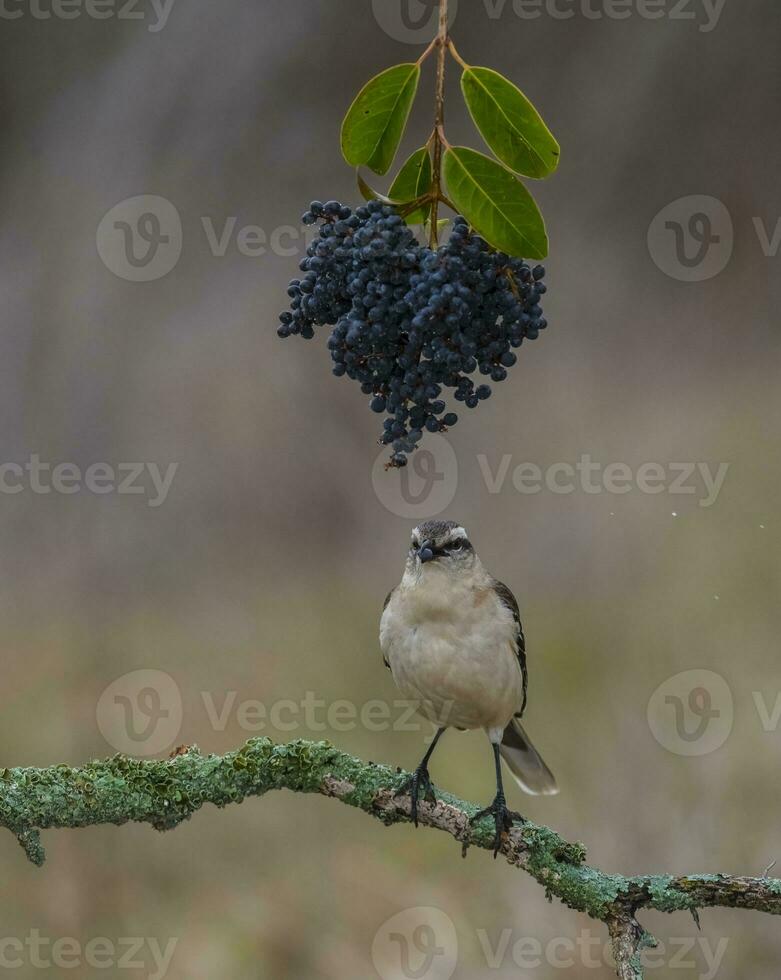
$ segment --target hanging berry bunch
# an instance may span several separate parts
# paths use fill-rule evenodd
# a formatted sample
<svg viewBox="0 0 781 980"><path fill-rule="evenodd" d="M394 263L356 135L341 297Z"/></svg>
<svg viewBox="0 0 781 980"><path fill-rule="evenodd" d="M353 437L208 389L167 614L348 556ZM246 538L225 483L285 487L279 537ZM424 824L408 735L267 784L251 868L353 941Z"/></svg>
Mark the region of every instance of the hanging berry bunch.
<svg viewBox="0 0 781 980"><path fill-rule="evenodd" d="M466 65L448 35L447 0L441 0L438 35L416 62L391 67L367 82L347 112L341 131L342 152L348 163L384 175L393 163L417 91L422 65L434 51L437 57L434 129L426 145L415 151L399 170L386 196L373 190L358 173L358 186L368 203L353 210L335 201L313 202L302 218L306 224L320 223L319 232L301 263L302 277L290 283L291 309L280 316L279 336L313 338L316 325L331 325L330 348L334 374L358 381L373 410L386 416L381 441L392 448L391 465L403 466L426 432L439 432L458 421L443 397L449 388L455 400L473 408L491 394L491 386L472 379L478 373L499 383L516 362L515 350L547 326L539 301L546 290L543 266L528 264L546 257L548 244L544 221L532 197L518 176L545 178L557 168L560 147L533 106L518 88L494 70ZM469 148L449 145L444 132L444 79L448 53L462 69L461 88L470 115L494 157ZM440 218L441 204L458 213L446 242L438 239L447 221ZM422 224L428 244L421 244L412 229Z"/></svg>

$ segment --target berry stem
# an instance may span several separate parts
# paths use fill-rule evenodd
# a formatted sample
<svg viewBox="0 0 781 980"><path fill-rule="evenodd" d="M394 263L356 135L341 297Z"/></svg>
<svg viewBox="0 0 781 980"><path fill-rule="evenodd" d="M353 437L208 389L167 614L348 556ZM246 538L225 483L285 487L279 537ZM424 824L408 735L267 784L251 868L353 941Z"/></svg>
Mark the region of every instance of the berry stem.
<svg viewBox="0 0 781 980"><path fill-rule="evenodd" d="M444 123L445 72L448 43L448 0L440 0L438 33L435 41L438 49L435 94L435 114L433 140L432 183L432 204L430 218L430 246L435 249L438 244L438 231L437 226L438 208L441 192L441 174L443 147L442 131Z"/></svg>

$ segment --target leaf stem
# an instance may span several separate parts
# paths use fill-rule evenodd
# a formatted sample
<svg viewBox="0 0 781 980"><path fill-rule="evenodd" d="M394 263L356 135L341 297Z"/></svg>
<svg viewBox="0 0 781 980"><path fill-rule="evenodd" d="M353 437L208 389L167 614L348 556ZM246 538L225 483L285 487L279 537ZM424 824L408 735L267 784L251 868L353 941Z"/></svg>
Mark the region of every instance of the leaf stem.
<svg viewBox="0 0 781 980"><path fill-rule="evenodd" d="M448 38L448 49L451 55L461 67L465 70L469 69L470 66L462 59L457 50L452 40Z"/></svg>
<svg viewBox="0 0 781 980"><path fill-rule="evenodd" d="M454 204L450 200L447 196L440 192L439 196L439 200L443 203L455 213L459 212Z"/></svg>
<svg viewBox="0 0 781 980"><path fill-rule="evenodd" d="M437 35L430 43L427 47L418 58L416 63L419 65L423 63L427 59L438 43L439 36Z"/></svg>
<svg viewBox="0 0 781 980"><path fill-rule="evenodd" d="M412 201L401 203L390 201L396 208L398 213L403 217L412 213L420 207L432 202L432 196L428 193L417 198Z"/></svg>
<svg viewBox="0 0 781 980"><path fill-rule="evenodd" d="M448 46L448 0L440 0L438 33L434 43L438 47L435 93L435 110L432 171L433 171L432 192L433 199L430 217L430 248L436 248L438 244L438 233L437 229L438 207L441 191L441 175L443 148L442 130L444 123L445 77L446 58Z"/></svg>

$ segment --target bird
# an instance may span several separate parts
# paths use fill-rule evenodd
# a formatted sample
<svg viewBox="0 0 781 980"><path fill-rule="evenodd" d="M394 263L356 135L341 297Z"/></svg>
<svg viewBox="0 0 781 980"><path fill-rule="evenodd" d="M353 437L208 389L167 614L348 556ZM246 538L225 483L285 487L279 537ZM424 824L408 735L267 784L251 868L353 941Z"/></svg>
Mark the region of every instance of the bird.
<svg viewBox="0 0 781 980"><path fill-rule="evenodd" d="M557 782L520 723L526 707L528 682L526 645L518 604L510 589L485 570L462 524L448 520L427 520L413 529L402 580L386 597L380 621L380 648L398 689L437 730L423 758L398 794L410 794L410 815L417 828L420 790L428 800L434 798L428 765L436 745L446 729L485 730L492 748L497 791L492 803L472 818L473 823L489 815L495 820L494 858L500 849L503 835L521 815L508 809L502 780L502 758L524 792L534 795L558 794Z"/></svg>

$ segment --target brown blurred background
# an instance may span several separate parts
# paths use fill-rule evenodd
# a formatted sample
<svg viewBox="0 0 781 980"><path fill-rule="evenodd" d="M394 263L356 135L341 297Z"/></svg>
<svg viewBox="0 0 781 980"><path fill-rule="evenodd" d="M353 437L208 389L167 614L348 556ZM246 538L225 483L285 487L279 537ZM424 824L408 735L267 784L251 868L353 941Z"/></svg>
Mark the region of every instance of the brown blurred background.
<svg viewBox="0 0 781 980"><path fill-rule="evenodd" d="M172 6L33 7L31 0L5 0L0 34L2 355L2 464L69 463L83 476L93 464L179 465L162 500L146 469L140 492L37 492L26 470L3 469L1 567L3 693L0 766L75 763L122 748L122 704L101 695L111 684L152 723L181 696L181 721L156 752L186 741L219 753L252 735L242 703L316 698L355 705L398 697L377 648L381 600L400 576L410 527L436 509L465 523L485 563L519 595L528 639L531 680L528 724L563 788L556 799L511 798L530 817L587 843L592 863L622 873L704 871L760 874L780 854L779 578L779 261L772 238L780 215L778 9L773 0L653 6L580 0L519 4L462 0L452 29L464 58L509 74L536 103L563 145L560 172L534 190L550 226L548 327L488 403L463 418L428 462L441 477L428 496L421 464L402 495L398 475L375 467L378 422L355 385L331 377L323 330L311 344L276 338L276 320L303 249L299 215L312 197L356 201L353 175L340 158L337 128L350 97L373 72L418 56L432 10L414 0L304 2L175 0ZM33 869L10 834L0 836L2 938L143 941L132 963L38 968L26 946L15 976L158 977L152 947L172 943L168 980L411 977L424 955L412 940L406 972L382 925L403 910L434 906L450 919L458 942L455 978L611 976L574 946L582 931L604 943L602 928L546 899L525 876L428 830L389 829L331 801L280 793L221 812L209 807L168 836L140 826L46 833L47 866ZM700 933L688 915L641 917L668 947L649 976L776 979L781 956L778 923L757 914L704 911ZM627 491L519 493L511 478L519 464L574 464L586 453L597 463L730 465L714 501L695 474L688 493ZM363 757L413 767L429 731L375 731L360 721L313 727L299 712L276 711L261 732L277 739L326 737ZM123 261L121 229L100 222L108 211L155 238L127 201L143 194L165 199L181 217L181 256L165 274ZM447 735L432 761L434 781L466 798L487 803L493 793L490 752L482 734ZM660 210L694 194L723 202L684 201L673 208L673 226L703 213L720 241L680 254ZM457 73L450 68L448 114L450 140L480 145L458 103ZM430 130L430 70L417 102L405 150L420 144ZM161 211L161 271L179 243L170 210ZM236 237L247 225L261 228L268 247L254 256ZM425 980L450 976L437 956ZM490 483L507 455L506 480Z"/></svg>

